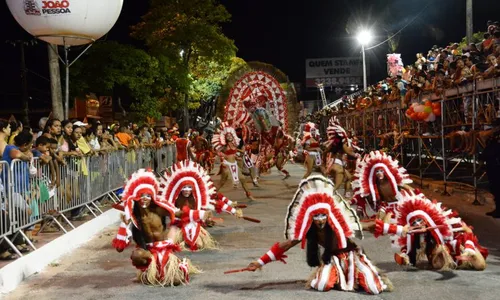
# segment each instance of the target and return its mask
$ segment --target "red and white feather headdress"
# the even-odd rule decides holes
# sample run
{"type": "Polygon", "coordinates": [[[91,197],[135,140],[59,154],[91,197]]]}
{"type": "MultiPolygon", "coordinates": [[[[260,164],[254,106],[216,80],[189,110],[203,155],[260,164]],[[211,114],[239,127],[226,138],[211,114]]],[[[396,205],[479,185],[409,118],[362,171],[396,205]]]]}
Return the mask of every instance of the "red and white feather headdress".
{"type": "Polygon", "coordinates": [[[306,122],[303,128],[304,134],[308,133],[310,134],[312,129],[318,130],[317,126],[316,124],[311,122],[307,122],[307,124],[306,122]]]}
{"type": "Polygon", "coordinates": [[[134,226],[139,227],[133,213],[134,202],[140,200],[142,194],[149,194],[152,198],[152,202],[170,212],[171,216],[169,216],[173,219],[176,208],[167,202],[163,201],[158,197],[159,183],[154,174],[151,170],[139,169],[131,175],[124,188],[122,195],[122,200],[124,204],[125,221],[132,220],[134,226]]]}
{"type": "Polygon", "coordinates": [[[356,235],[362,239],[362,228],[358,218],[354,210],[350,207],[349,203],[336,193],[333,182],[322,176],[319,175],[315,176],[311,176],[301,182],[297,191],[289,206],[285,222],[286,226],[285,231],[285,238],[291,240],[302,240],[302,248],[304,248],[306,239],[306,235],[313,221],[313,216],[320,214],[326,215],[329,224],[336,235],[339,249],[347,247],[347,239],[356,235]]]}
{"type": "Polygon", "coordinates": [[[399,166],[398,161],[392,159],[392,157],[383,152],[377,151],[372,151],[362,159],[358,159],[352,183],[354,197],[360,200],[371,195],[373,203],[377,204],[380,198],[376,185],[376,172],[378,169],[382,169],[386,178],[390,181],[394,194],[399,198],[399,191],[398,187],[403,185],[413,183],[405,168],[399,166]]]}
{"type": "MultiPolygon", "coordinates": [[[[425,227],[433,227],[429,231],[432,235],[436,243],[443,245],[447,242],[453,240],[454,232],[463,231],[461,219],[457,217],[457,213],[442,206],[442,204],[436,201],[432,201],[426,197],[423,193],[415,194],[414,192],[402,191],[402,199],[398,201],[396,213],[396,221],[397,225],[406,226],[404,225],[414,226],[414,222],[423,221],[425,227]]],[[[413,234],[402,237],[398,237],[398,246],[407,248],[407,252],[411,252],[413,234]]]]}
{"type": "Polygon", "coordinates": [[[164,178],[161,180],[161,184],[159,192],[161,199],[175,206],[176,201],[183,188],[188,187],[192,187],[192,193],[196,203],[195,210],[208,209],[213,210],[212,198],[216,198],[217,195],[215,187],[211,179],[206,170],[196,163],[192,161],[182,161],[173,165],[170,171],[166,170],[164,178]]]}
{"type": "Polygon", "coordinates": [[[340,138],[342,142],[343,143],[349,145],[347,146],[352,146],[352,142],[350,138],[349,139],[347,133],[344,128],[340,126],[340,123],[338,119],[334,116],[329,121],[329,125],[327,128],[327,135],[328,141],[332,142],[336,139],[340,138]]]}
{"type": "Polygon", "coordinates": [[[239,145],[240,141],[240,138],[238,137],[234,128],[230,126],[225,122],[225,123],[221,124],[220,132],[213,135],[212,140],[212,144],[215,150],[218,151],[223,147],[227,145],[226,136],[227,134],[231,134],[233,136],[233,140],[235,144],[235,145],[239,145]]]}
{"type": "Polygon", "coordinates": [[[140,200],[143,194],[147,194],[151,196],[151,201],[153,203],[169,212],[171,221],[175,218],[175,213],[178,209],[173,205],[158,198],[159,183],[151,170],[139,169],[131,175],[126,184],[123,191],[121,205],[115,205],[114,208],[122,210],[123,208],[124,214],[118,232],[112,243],[113,247],[121,251],[129,245],[132,234],[130,228],[132,225],[139,229],[140,227],[133,212],[136,201],[140,200]]]}

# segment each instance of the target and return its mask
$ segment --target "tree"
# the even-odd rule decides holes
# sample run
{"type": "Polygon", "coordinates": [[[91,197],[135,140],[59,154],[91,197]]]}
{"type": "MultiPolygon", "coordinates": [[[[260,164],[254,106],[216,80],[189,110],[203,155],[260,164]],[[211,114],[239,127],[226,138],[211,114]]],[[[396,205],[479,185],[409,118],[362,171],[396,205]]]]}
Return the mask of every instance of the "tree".
{"type": "MultiPolygon", "coordinates": [[[[236,50],[234,43],[222,33],[220,24],[229,21],[231,17],[226,8],[215,0],[151,0],[150,10],[142,18],[141,22],[132,27],[132,36],[145,42],[154,55],[162,55],[168,57],[171,63],[175,63],[186,70],[185,74],[189,74],[192,61],[205,60],[225,65],[230,58],[234,57],[236,50]]],[[[213,86],[205,82],[199,82],[195,84],[195,90],[191,89],[191,84],[179,86],[176,92],[183,94],[184,126],[185,131],[189,126],[189,96],[196,90],[213,91],[213,86]]],[[[192,82],[197,79],[190,76],[187,80],[192,82]]]]}
{"type": "Polygon", "coordinates": [[[192,63],[190,67],[191,73],[193,80],[190,91],[190,97],[193,101],[190,102],[190,109],[196,108],[199,106],[199,102],[203,100],[211,100],[217,98],[228,77],[233,71],[246,63],[243,59],[234,57],[227,61],[219,62],[213,60],[209,60],[205,57],[199,57],[197,61],[192,63]]]}
{"type": "Polygon", "coordinates": [[[137,49],[129,45],[123,45],[116,42],[98,42],[79,60],[75,64],[72,68],[72,90],[73,94],[84,95],[89,92],[94,92],[98,94],[111,94],[119,96],[127,96],[135,100],[132,106],[141,116],[160,117],[158,98],[162,91],[157,82],[165,83],[165,79],[160,79],[163,75],[160,68],[160,61],[156,58],[151,56],[143,50],[137,49]]]}
{"type": "Polygon", "coordinates": [[[55,118],[62,120],[64,117],[64,113],[62,96],[62,92],[60,72],[59,58],[58,53],[58,49],[57,45],[47,44],[50,76],[51,89],[52,115],[55,118]]]}

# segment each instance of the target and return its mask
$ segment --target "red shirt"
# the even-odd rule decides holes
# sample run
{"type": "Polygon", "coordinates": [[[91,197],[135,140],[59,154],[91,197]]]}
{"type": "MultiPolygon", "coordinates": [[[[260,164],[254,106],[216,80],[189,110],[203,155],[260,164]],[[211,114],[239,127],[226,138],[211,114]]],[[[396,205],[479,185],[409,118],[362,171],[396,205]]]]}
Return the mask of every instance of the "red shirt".
{"type": "Polygon", "coordinates": [[[178,162],[189,159],[188,158],[188,148],[189,140],[184,138],[179,138],[175,141],[177,152],[177,162],[178,162]]]}

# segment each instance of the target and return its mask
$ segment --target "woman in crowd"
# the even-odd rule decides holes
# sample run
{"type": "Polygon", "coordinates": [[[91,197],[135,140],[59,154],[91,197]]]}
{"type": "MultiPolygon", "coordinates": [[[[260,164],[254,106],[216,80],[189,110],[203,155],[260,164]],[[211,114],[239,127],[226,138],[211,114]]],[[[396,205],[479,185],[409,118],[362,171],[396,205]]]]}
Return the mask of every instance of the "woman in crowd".
{"type": "Polygon", "coordinates": [[[23,125],[21,122],[17,121],[12,121],[10,122],[11,134],[8,141],[9,144],[12,145],[14,144],[14,139],[19,133],[23,131],[23,125]]]}

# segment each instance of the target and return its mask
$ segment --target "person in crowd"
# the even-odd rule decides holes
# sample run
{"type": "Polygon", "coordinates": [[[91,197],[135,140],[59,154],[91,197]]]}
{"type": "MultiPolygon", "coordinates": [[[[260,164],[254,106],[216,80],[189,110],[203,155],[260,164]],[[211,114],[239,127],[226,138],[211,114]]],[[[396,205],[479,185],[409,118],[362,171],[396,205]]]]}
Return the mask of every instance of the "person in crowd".
{"type": "Polygon", "coordinates": [[[76,151],[77,147],[71,138],[73,133],[73,124],[72,122],[68,120],[64,120],[61,124],[63,129],[59,144],[59,148],[61,156],[80,156],[79,152],[76,151]]]}
{"type": "Polygon", "coordinates": [[[117,138],[121,145],[122,145],[126,148],[131,148],[133,145],[132,139],[133,139],[128,129],[124,126],[120,126],[119,131],[119,132],[115,134],[116,139],[117,138]]]}
{"type": "MultiPolygon", "coordinates": [[[[33,153],[31,152],[32,144],[32,136],[26,132],[20,132],[14,139],[14,145],[7,145],[4,150],[2,157],[2,160],[7,162],[11,167],[13,160],[18,159],[24,162],[20,167],[15,169],[16,171],[12,179],[12,191],[11,198],[13,207],[18,209],[16,216],[19,222],[28,222],[32,211],[30,207],[31,195],[29,163],[33,160],[33,153]]],[[[16,246],[21,252],[29,250],[28,246],[24,243],[16,246]]],[[[32,227],[25,229],[26,236],[32,241],[32,227]]]]}
{"type": "Polygon", "coordinates": [[[0,155],[3,155],[4,150],[7,145],[7,140],[11,133],[11,130],[9,121],[4,119],[0,119],[0,155]]]}
{"type": "Polygon", "coordinates": [[[19,133],[23,131],[23,124],[19,121],[12,121],[10,122],[11,134],[9,138],[8,143],[12,145],[14,144],[14,139],[19,133]]]}
{"type": "Polygon", "coordinates": [[[38,123],[39,127],[38,126],[39,130],[37,134],[37,137],[41,136],[44,132],[44,129],[46,124],[48,120],[48,118],[46,117],[42,117],[39,121],[38,123]]]}
{"type": "Polygon", "coordinates": [[[110,129],[104,129],[100,138],[101,146],[105,147],[104,148],[104,149],[113,150],[118,150],[123,148],[123,147],[120,143],[116,142],[114,138],[110,129]]]}

